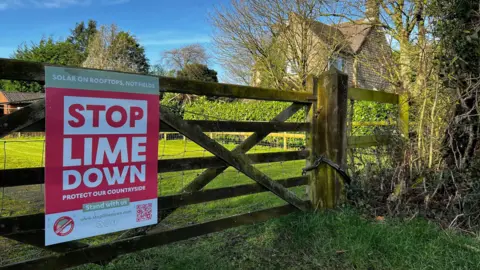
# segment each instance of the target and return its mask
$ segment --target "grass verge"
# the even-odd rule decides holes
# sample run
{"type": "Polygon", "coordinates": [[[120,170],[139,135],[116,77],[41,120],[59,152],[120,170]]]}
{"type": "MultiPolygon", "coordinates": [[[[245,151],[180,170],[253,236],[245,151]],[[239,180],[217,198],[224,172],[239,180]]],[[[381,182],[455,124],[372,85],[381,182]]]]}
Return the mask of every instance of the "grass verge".
{"type": "MultiPolygon", "coordinates": [[[[347,209],[339,211],[318,214],[304,213],[293,214],[286,217],[274,219],[264,223],[232,229],[226,231],[120,257],[111,264],[105,267],[107,269],[278,269],[480,269],[480,245],[476,239],[441,229],[433,224],[421,219],[403,221],[396,219],[380,222],[364,219],[355,211],[347,209]]],[[[92,270],[104,268],[92,264],[77,268],[92,270]]]]}

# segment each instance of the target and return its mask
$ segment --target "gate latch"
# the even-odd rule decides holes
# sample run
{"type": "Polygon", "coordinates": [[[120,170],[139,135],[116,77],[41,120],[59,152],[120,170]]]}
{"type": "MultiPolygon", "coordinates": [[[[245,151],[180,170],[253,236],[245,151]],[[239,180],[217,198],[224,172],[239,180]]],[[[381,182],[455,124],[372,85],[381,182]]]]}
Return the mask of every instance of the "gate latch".
{"type": "Polygon", "coordinates": [[[351,179],[345,171],[340,168],[340,166],[329,159],[323,156],[318,157],[313,164],[302,169],[302,175],[306,175],[307,172],[315,169],[323,163],[325,163],[336,170],[343,178],[345,183],[350,184],[351,184],[351,179]]]}

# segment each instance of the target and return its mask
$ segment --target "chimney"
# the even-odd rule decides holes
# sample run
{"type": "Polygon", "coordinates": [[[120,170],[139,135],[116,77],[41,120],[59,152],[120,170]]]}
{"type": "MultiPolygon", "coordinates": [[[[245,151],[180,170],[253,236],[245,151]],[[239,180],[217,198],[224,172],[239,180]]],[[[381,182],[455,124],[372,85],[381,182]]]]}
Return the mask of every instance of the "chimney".
{"type": "Polygon", "coordinates": [[[367,21],[373,23],[375,23],[379,21],[380,10],[379,5],[380,7],[380,1],[382,0],[366,0],[365,16],[367,21]]]}

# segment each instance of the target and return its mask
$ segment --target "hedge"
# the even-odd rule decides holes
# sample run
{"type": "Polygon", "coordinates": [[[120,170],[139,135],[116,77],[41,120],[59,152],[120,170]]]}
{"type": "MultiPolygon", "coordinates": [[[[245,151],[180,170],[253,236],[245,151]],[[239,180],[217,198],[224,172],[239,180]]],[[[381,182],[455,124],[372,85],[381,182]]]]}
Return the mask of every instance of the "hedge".
{"type": "MultiPolygon", "coordinates": [[[[291,104],[287,102],[267,101],[246,101],[240,100],[236,101],[210,100],[205,97],[197,97],[194,101],[183,106],[179,105],[177,100],[173,98],[173,94],[170,93],[165,95],[161,102],[162,106],[166,106],[172,109],[186,120],[216,120],[220,121],[224,120],[237,121],[269,121],[291,104]]],[[[356,101],[354,104],[353,122],[368,122],[392,120],[396,121],[397,106],[390,104],[382,104],[374,102],[362,101],[356,101]]],[[[356,127],[354,130],[354,135],[367,135],[380,132],[383,133],[388,132],[392,132],[392,127],[356,127]]],[[[306,110],[300,110],[287,121],[290,122],[306,122],[306,110]]],[[[348,116],[351,115],[351,107],[349,102],[348,109],[348,116]]]]}
{"type": "MultiPolygon", "coordinates": [[[[291,104],[286,102],[268,101],[236,101],[232,102],[218,101],[211,101],[206,98],[202,97],[185,106],[184,115],[184,119],[193,120],[220,120],[243,121],[269,121],[291,104]]],[[[305,110],[300,110],[288,120],[291,122],[304,122],[306,118],[305,115],[305,110]]]]}

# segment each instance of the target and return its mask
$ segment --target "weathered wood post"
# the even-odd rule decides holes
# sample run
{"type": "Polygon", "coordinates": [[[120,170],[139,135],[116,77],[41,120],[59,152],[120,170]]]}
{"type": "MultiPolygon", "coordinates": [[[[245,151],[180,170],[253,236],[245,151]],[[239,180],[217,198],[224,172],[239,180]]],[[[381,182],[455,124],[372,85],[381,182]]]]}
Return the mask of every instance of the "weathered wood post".
{"type": "MultiPolygon", "coordinates": [[[[346,128],[347,104],[348,76],[335,69],[331,69],[323,74],[318,78],[308,77],[307,86],[317,100],[312,103],[308,115],[308,119],[311,124],[311,129],[307,137],[307,145],[310,150],[311,155],[307,161],[307,166],[313,163],[318,157],[322,155],[338,164],[344,169],[346,168],[347,132],[346,128]]],[[[308,193],[314,209],[334,208],[343,198],[342,194],[344,190],[343,185],[343,180],[339,174],[332,168],[325,164],[321,164],[318,168],[310,172],[308,193]]]]}
{"type": "Polygon", "coordinates": [[[398,106],[399,110],[398,115],[398,121],[397,119],[398,127],[399,131],[403,138],[408,139],[409,135],[409,110],[408,95],[409,94],[406,93],[399,95],[399,101],[398,106]]]}

